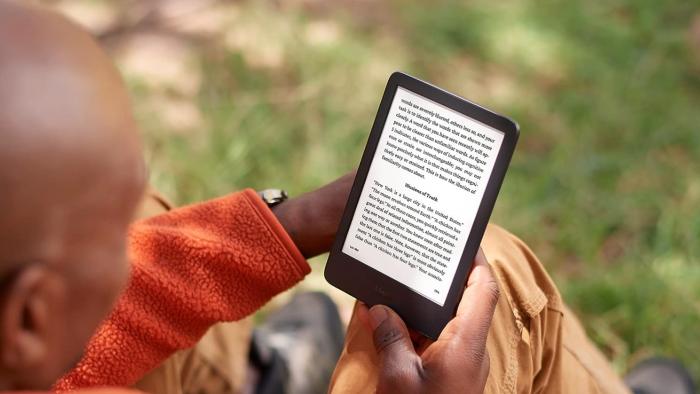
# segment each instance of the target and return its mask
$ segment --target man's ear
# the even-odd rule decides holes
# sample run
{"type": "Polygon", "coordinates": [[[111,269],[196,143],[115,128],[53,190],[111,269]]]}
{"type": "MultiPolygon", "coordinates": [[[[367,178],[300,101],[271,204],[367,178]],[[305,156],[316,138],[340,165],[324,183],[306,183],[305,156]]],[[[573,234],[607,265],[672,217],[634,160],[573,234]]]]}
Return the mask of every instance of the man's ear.
{"type": "Polygon", "coordinates": [[[42,265],[29,265],[17,273],[11,282],[6,285],[4,298],[0,312],[0,361],[3,369],[10,372],[15,371],[19,376],[24,371],[28,371],[42,366],[49,352],[50,318],[50,306],[51,291],[46,287],[51,287],[51,276],[46,266],[42,265]]]}

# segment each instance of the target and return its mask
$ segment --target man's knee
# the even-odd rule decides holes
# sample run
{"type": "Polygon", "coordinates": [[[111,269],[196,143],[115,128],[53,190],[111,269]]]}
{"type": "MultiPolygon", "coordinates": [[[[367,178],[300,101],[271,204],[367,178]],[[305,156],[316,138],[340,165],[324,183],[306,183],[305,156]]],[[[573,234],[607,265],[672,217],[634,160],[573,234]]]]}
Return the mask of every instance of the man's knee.
{"type": "Polygon", "coordinates": [[[482,243],[483,250],[498,279],[502,291],[509,301],[529,315],[535,315],[546,305],[553,309],[562,310],[561,296],[556,286],[547,272],[544,266],[528,246],[520,239],[506,230],[496,225],[490,224],[487,228],[482,243]]]}

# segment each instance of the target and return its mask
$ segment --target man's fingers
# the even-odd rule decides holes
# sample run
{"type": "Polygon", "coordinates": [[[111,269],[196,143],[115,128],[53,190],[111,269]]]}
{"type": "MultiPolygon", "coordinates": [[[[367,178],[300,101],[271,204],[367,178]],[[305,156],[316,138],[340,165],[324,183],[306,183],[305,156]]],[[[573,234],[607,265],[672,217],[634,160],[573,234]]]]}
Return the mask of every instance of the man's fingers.
{"type": "Polygon", "coordinates": [[[373,332],[373,337],[376,350],[381,355],[382,353],[391,355],[408,351],[414,351],[408,330],[405,324],[395,312],[386,306],[380,305],[375,305],[369,311],[369,319],[373,332]]]}
{"type": "Polygon", "coordinates": [[[398,384],[415,376],[416,369],[421,367],[420,357],[416,353],[413,347],[407,327],[400,317],[391,309],[382,305],[375,305],[369,311],[369,320],[373,333],[374,346],[380,361],[381,368],[380,379],[391,387],[394,383],[398,384]]]}
{"type": "Polygon", "coordinates": [[[473,284],[483,282],[495,281],[495,278],[491,270],[487,259],[484,253],[482,248],[480,246],[475,257],[473,266],[467,282],[467,288],[473,284]]]}
{"type": "Polygon", "coordinates": [[[473,268],[470,274],[467,285],[458,308],[456,318],[452,320],[448,331],[451,335],[455,335],[473,343],[477,341],[485,343],[500,293],[498,283],[492,270],[487,261],[481,247],[476,255],[473,268]]]}
{"type": "Polygon", "coordinates": [[[479,312],[476,316],[489,315],[493,315],[492,310],[489,314],[489,309],[495,309],[500,293],[498,283],[494,274],[481,248],[479,248],[474,261],[474,265],[468,279],[467,287],[464,292],[457,311],[457,316],[479,312]],[[485,311],[483,308],[473,309],[479,307],[486,307],[485,311]]]}

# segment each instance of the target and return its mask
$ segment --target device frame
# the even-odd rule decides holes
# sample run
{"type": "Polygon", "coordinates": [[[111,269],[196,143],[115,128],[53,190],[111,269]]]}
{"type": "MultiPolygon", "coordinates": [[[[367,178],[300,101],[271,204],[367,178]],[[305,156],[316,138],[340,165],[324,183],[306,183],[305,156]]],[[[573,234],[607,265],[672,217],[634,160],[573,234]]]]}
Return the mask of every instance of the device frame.
{"type": "Polygon", "coordinates": [[[394,72],[389,78],[356,175],[325,269],[325,278],[329,283],[370,306],[377,304],[387,305],[397,312],[409,327],[432,339],[436,339],[444,327],[454,316],[465,287],[466,281],[482,239],[519,136],[519,127],[515,121],[404,73],[394,72]],[[343,246],[383,130],[392,103],[398,86],[431,100],[504,133],[504,137],[476,215],[475,219],[443,306],[419,294],[407,286],[342,252],[343,246]]]}

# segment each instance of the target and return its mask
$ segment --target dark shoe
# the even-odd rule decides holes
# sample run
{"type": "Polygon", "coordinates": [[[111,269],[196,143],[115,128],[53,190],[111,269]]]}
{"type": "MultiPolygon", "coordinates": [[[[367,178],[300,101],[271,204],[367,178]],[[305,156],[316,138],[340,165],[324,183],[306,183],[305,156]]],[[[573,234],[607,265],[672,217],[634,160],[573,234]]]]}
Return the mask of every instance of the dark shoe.
{"type": "Polygon", "coordinates": [[[695,387],[689,373],[679,362],[667,358],[656,357],[646,360],[633,367],[625,377],[624,381],[634,394],[695,394],[695,387]]]}
{"type": "Polygon", "coordinates": [[[264,324],[254,330],[251,352],[251,359],[258,364],[267,359],[274,373],[270,375],[263,370],[258,383],[258,393],[282,392],[292,394],[326,393],[332,373],[342,350],[344,339],[344,332],[337,308],[333,302],[326,294],[318,292],[296,294],[289,303],[268,316],[264,324]],[[285,365],[280,371],[280,361],[285,365]]]}

